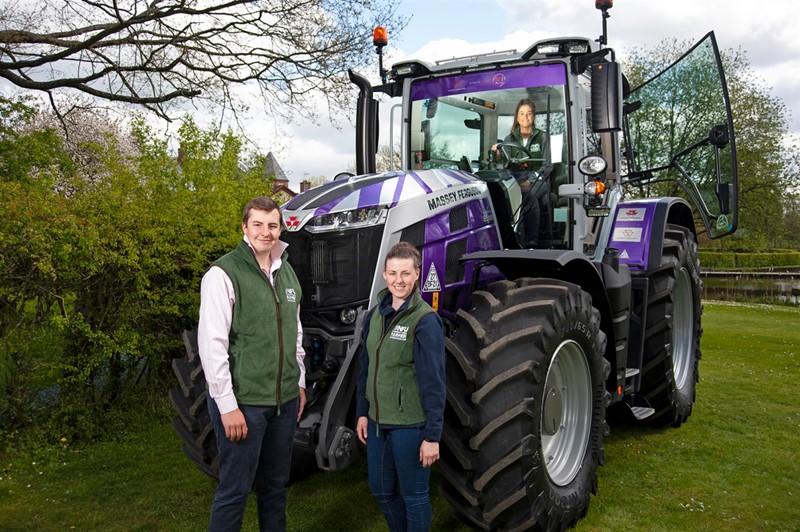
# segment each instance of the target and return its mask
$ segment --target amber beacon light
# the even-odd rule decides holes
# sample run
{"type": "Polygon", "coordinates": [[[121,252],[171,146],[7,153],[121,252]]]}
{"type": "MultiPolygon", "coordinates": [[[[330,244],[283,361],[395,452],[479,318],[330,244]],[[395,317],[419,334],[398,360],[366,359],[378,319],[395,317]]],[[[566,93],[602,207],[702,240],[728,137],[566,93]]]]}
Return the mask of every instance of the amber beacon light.
{"type": "Polygon", "coordinates": [[[378,47],[382,47],[388,45],[388,35],[385,27],[379,26],[374,29],[373,34],[373,44],[378,47]]]}
{"type": "Polygon", "coordinates": [[[385,84],[387,80],[387,72],[383,67],[382,48],[388,44],[388,35],[385,27],[379,26],[373,30],[373,43],[376,48],[376,53],[378,54],[379,64],[379,72],[382,82],[385,84]]]}

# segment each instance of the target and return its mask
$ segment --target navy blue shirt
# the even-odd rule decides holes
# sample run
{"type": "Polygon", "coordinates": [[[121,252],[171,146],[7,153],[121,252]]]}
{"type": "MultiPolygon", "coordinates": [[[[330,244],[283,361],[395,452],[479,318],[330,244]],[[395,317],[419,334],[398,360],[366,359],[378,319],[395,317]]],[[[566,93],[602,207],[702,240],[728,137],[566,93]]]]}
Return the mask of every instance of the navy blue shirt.
{"type": "MultiPolygon", "coordinates": [[[[429,313],[418,322],[414,332],[413,354],[420,399],[426,419],[423,425],[423,439],[430,441],[440,441],[443,427],[443,416],[446,398],[444,342],[443,326],[437,313],[429,313]]],[[[407,308],[407,300],[396,312],[392,307],[392,294],[387,292],[385,299],[367,313],[361,338],[362,346],[359,352],[359,371],[357,383],[357,417],[368,416],[369,402],[366,396],[366,386],[369,358],[366,348],[366,340],[373,311],[377,309],[384,319],[384,327],[388,327],[395,314],[407,308]]],[[[380,424],[380,428],[388,429],[396,427],[394,425],[380,424]]]]}

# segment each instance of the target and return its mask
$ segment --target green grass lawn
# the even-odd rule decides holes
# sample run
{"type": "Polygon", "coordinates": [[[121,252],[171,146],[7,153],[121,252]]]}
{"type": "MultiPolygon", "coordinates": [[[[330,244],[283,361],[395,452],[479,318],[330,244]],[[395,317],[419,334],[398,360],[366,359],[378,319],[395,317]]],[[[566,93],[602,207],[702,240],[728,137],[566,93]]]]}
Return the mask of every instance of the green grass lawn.
{"type": "MultiPolygon", "coordinates": [[[[800,414],[800,309],[788,307],[705,303],[703,355],[696,407],[688,423],[678,429],[654,429],[615,425],[605,443],[606,465],[599,470],[599,495],[592,500],[588,515],[576,530],[800,530],[800,414]]],[[[162,419],[114,442],[95,444],[78,449],[56,446],[0,466],[0,530],[205,530],[215,485],[185,458],[167,420],[162,419]]],[[[345,472],[318,474],[289,488],[288,529],[295,531],[381,531],[387,529],[366,484],[366,466],[363,457],[345,472]]],[[[433,488],[434,531],[469,530],[449,516],[448,506],[433,488]]],[[[244,529],[257,530],[254,503],[249,504],[244,529]]]]}

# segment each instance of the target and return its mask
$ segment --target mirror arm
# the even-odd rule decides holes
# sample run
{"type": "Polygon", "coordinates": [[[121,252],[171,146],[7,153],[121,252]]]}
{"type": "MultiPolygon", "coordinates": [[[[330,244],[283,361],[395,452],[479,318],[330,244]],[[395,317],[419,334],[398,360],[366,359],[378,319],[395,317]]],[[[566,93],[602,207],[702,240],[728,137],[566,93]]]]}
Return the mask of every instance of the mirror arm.
{"type": "Polygon", "coordinates": [[[716,181],[715,192],[720,208],[720,214],[730,214],[730,184],[722,180],[721,158],[720,153],[722,148],[719,146],[715,146],[714,149],[716,181]]]}
{"type": "Polygon", "coordinates": [[[652,178],[652,174],[648,172],[633,172],[623,176],[622,182],[625,184],[629,184],[634,185],[642,181],[648,180],[652,178]]]}

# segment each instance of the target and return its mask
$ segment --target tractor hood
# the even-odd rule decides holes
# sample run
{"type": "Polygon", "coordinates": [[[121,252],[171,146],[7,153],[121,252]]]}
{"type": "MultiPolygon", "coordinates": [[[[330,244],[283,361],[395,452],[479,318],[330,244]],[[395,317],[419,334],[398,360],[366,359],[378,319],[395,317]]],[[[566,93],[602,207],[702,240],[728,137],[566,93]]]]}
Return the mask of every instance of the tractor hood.
{"type": "Polygon", "coordinates": [[[283,206],[283,215],[288,231],[298,231],[313,221],[326,217],[326,222],[348,224],[378,222],[367,217],[380,215],[379,211],[384,211],[417,198],[428,196],[426,204],[429,211],[434,211],[472,196],[481,196],[485,190],[485,184],[470,173],[453,169],[433,169],[414,171],[398,171],[358,176],[329,182],[299,194],[283,206]],[[329,215],[348,214],[339,218],[339,223],[329,215]]]}

